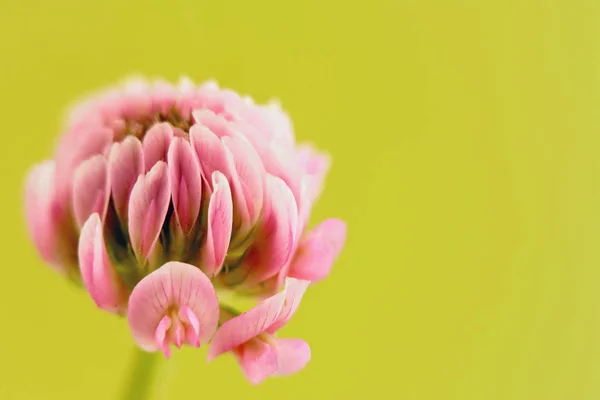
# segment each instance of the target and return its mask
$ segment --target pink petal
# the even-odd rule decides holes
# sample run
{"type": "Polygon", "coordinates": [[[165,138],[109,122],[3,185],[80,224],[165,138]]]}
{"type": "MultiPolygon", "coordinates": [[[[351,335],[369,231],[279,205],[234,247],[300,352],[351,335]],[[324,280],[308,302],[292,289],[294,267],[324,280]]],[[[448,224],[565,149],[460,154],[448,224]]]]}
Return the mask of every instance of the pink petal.
{"type": "Polygon", "coordinates": [[[133,249],[140,263],[145,264],[153,250],[157,242],[165,218],[168,211],[170,196],[169,180],[167,163],[160,161],[145,175],[140,175],[132,190],[130,198],[128,213],[129,215],[128,228],[133,249]]]}
{"type": "Polygon", "coordinates": [[[113,143],[109,158],[109,173],[112,191],[112,196],[118,217],[125,222],[128,218],[128,205],[131,192],[140,174],[144,173],[144,157],[141,142],[134,136],[128,136],[120,143],[113,143]]]}
{"type": "Polygon", "coordinates": [[[146,173],[159,161],[167,161],[167,154],[173,135],[173,131],[171,125],[168,123],[157,123],[148,130],[143,140],[143,148],[146,173]]]}
{"type": "Polygon", "coordinates": [[[243,372],[252,385],[257,385],[269,376],[277,372],[278,368],[278,358],[277,351],[270,345],[258,339],[253,340],[237,348],[233,352],[241,367],[243,372]]]}
{"type": "Polygon", "coordinates": [[[262,161],[250,143],[246,141],[229,137],[224,137],[222,141],[233,165],[236,172],[236,177],[239,181],[240,197],[238,209],[243,212],[242,219],[242,229],[247,226],[247,231],[252,227],[259,217],[262,212],[265,187],[265,170],[262,161]]]}
{"type": "Polygon", "coordinates": [[[185,234],[189,234],[199,215],[201,199],[201,177],[199,164],[189,143],[183,139],[179,138],[174,138],[171,143],[168,154],[168,162],[169,166],[171,191],[175,214],[180,226],[185,234]]]}
{"type": "Polygon", "coordinates": [[[157,346],[164,354],[166,358],[170,358],[171,355],[167,333],[172,323],[172,319],[168,315],[164,315],[160,321],[156,329],[154,334],[155,342],[157,346]]]}
{"type": "Polygon", "coordinates": [[[47,161],[37,165],[29,172],[26,184],[25,193],[25,209],[27,221],[28,232],[42,258],[47,262],[53,265],[58,269],[64,272],[62,266],[60,266],[59,247],[57,236],[59,234],[53,205],[56,200],[56,195],[54,183],[55,174],[55,165],[53,161],[47,161]]]}
{"type": "Polygon", "coordinates": [[[294,374],[304,368],[311,358],[311,353],[309,345],[305,341],[298,339],[277,339],[278,369],[275,374],[280,376],[294,374]]]}
{"type": "Polygon", "coordinates": [[[189,327],[186,332],[186,342],[192,346],[196,347],[200,347],[200,323],[198,319],[191,309],[187,306],[182,306],[180,309],[178,314],[180,319],[189,327]]]}
{"type": "Polygon", "coordinates": [[[297,150],[297,158],[304,171],[304,174],[311,177],[307,193],[311,203],[317,198],[321,191],[324,180],[326,175],[329,170],[331,162],[328,156],[325,154],[318,152],[310,146],[304,145],[297,150]]]}
{"type": "Polygon", "coordinates": [[[223,323],[213,338],[208,349],[208,361],[247,342],[264,332],[276,321],[286,299],[286,289],[264,300],[254,307],[247,311],[223,323]]]}
{"type": "Polygon", "coordinates": [[[252,285],[276,275],[288,261],[294,248],[298,216],[298,211],[294,197],[290,189],[282,180],[271,175],[267,175],[266,183],[268,195],[266,199],[263,225],[247,257],[247,262],[251,267],[245,282],[248,285],[252,285]]]}
{"type": "Polygon", "coordinates": [[[214,171],[218,171],[222,173],[227,177],[229,173],[228,161],[226,155],[224,146],[218,137],[206,127],[199,125],[193,125],[190,130],[190,140],[199,162],[203,178],[210,185],[210,180],[214,171]]]}
{"type": "MultiPolygon", "coordinates": [[[[189,308],[196,321],[192,324],[187,324],[182,318],[187,330],[198,331],[196,343],[188,343],[194,345],[200,345],[205,343],[210,339],[217,327],[219,315],[219,305],[217,295],[211,282],[199,269],[191,265],[179,262],[168,262],[140,281],[135,287],[129,299],[128,320],[132,334],[139,346],[148,351],[164,350],[164,344],[157,340],[158,327],[166,314],[171,318],[180,318],[180,312],[185,307],[189,308]]],[[[191,336],[186,333],[186,338],[191,336]]]]}
{"type": "Polygon", "coordinates": [[[346,238],[346,224],[342,220],[336,219],[329,219],[324,221],[310,232],[302,242],[298,248],[291,265],[288,275],[295,278],[308,280],[315,282],[324,278],[329,274],[334,263],[343,248],[346,238]]]}
{"type": "Polygon", "coordinates": [[[198,125],[207,127],[208,129],[220,138],[227,136],[236,136],[235,132],[225,118],[219,115],[216,115],[213,111],[206,109],[195,110],[192,114],[195,124],[198,125]]]}
{"type": "Polygon", "coordinates": [[[92,125],[84,130],[73,130],[63,137],[58,147],[56,159],[56,186],[58,193],[58,201],[68,207],[72,199],[72,195],[73,175],[82,162],[97,154],[102,154],[107,147],[112,143],[113,138],[113,134],[111,130],[106,128],[92,125]]]}
{"type": "Polygon", "coordinates": [[[232,231],[233,209],[231,192],[228,181],[222,173],[215,171],[212,175],[212,182],[213,192],[210,198],[208,210],[208,222],[206,234],[206,241],[203,250],[202,265],[205,272],[212,277],[219,273],[225,259],[229,245],[232,231]]]}
{"type": "Polygon", "coordinates": [[[110,194],[110,185],[108,173],[108,166],[105,158],[101,155],[96,155],[82,163],[77,169],[75,173],[73,187],[73,208],[75,219],[79,227],[81,228],[91,214],[98,213],[103,220],[108,206],[110,194]]]}
{"type": "Polygon", "coordinates": [[[287,278],[285,282],[285,287],[283,293],[285,293],[285,299],[283,307],[277,317],[276,321],[267,328],[265,331],[272,334],[276,332],[282,327],[287,324],[297,310],[304,294],[310,283],[309,281],[299,280],[292,278],[287,278]]]}
{"type": "Polygon", "coordinates": [[[83,226],[80,236],[78,252],[80,269],[83,282],[88,291],[98,307],[106,310],[110,312],[121,312],[126,304],[127,293],[120,281],[117,273],[110,261],[106,249],[103,234],[103,228],[102,223],[98,214],[94,213],[88,219],[83,226]]]}

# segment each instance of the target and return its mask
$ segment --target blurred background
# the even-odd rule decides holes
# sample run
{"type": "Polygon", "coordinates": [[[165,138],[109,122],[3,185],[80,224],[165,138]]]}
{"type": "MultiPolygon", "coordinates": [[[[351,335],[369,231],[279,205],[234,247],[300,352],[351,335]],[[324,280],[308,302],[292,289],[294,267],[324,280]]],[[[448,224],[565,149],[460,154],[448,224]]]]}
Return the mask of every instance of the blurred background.
{"type": "Polygon", "coordinates": [[[294,119],[298,139],[310,141],[333,155],[333,165],[326,188],[313,216],[313,223],[330,216],[345,218],[349,226],[348,244],[329,278],[309,290],[299,311],[281,335],[305,338],[312,346],[313,360],[300,374],[250,387],[232,357],[222,357],[206,366],[205,349],[177,351],[170,364],[169,398],[326,399],[335,397],[365,399],[597,399],[600,394],[600,154],[600,3],[586,0],[424,1],[409,0],[335,1],[210,1],[192,0],[156,1],[0,0],[0,97],[4,150],[0,159],[3,190],[0,239],[3,261],[0,295],[1,326],[0,399],[111,399],[118,395],[134,346],[125,322],[96,309],[85,292],[77,290],[42,264],[26,234],[22,209],[23,178],[30,165],[50,157],[62,125],[65,108],[82,95],[137,72],[174,80],[185,73],[198,82],[210,78],[262,102],[277,96],[294,119]]]}

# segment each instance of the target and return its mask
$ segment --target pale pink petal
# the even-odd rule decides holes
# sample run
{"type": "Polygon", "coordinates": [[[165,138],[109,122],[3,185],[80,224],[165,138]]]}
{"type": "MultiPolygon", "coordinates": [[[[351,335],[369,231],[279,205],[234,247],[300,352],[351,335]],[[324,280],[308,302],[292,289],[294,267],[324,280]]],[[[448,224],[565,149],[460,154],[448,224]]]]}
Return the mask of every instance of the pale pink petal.
{"type": "Polygon", "coordinates": [[[222,141],[234,167],[239,183],[244,204],[239,206],[245,214],[242,219],[243,225],[250,227],[256,222],[260,215],[263,207],[265,184],[265,172],[264,167],[260,158],[250,143],[241,139],[237,139],[229,137],[224,137],[222,141]]]}
{"type": "Polygon", "coordinates": [[[25,190],[25,208],[28,232],[42,258],[47,262],[53,265],[59,270],[65,272],[60,264],[58,237],[58,228],[56,218],[54,214],[53,205],[56,201],[55,182],[55,165],[53,161],[47,161],[35,166],[28,174],[25,190]]]}
{"type": "Polygon", "coordinates": [[[277,319],[286,299],[286,291],[284,290],[264,300],[254,307],[247,311],[223,323],[211,341],[208,351],[208,359],[209,361],[222,354],[235,348],[256,337],[269,328],[277,319]]]}
{"type": "Polygon", "coordinates": [[[174,86],[168,82],[159,80],[159,81],[154,82],[152,89],[152,94],[151,98],[152,102],[152,111],[156,113],[161,113],[164,115],[168,114],[169,112],[175,104],[177,95],[176,90],[174,86]]]}
{"type": "Polygon", "coordinates": [[[132,190],[128,210],[129,218],[128,223],[128,227],[131,243],[139,262],[143,264],[147,261],[154,248],[159,237],[160,232],[169,207],[170,199],[170,193],[167,163],[160,161],[145,175],[140,175],[132,190]]]}
{"type": "Polygon", "coordinates": [[[198,159],[203,177],[207,184],[211,184],[210,180],[214,171],[218,171],[222,173],[227,177],[229,174],[228,162],[224,146],[218,137],[206,127],[199,125],[193,125],[190,130],[190,141],[198,159]]]}
{"type": "Polygon", "coordinates": [[[63,137],[58,147],[56,157],[56,185],[58,199],[61,204],[67,207],[72,200],[72,192],[73,178],[75,171],[82,162],[97,154],[101,154],[111,145],[113,138],[113,131],[104,127],[91,125],[89,128],[73,130],[63,137]]]}
{"type": "Polygon", "coordinates": [[[270,345],[260,340],[255,339],[235,349],[233,352],[241,367],[244,374],[253,386],[258,384],[271,375],[277,372],[278,368],[278,358],[277,351],[270,345]]]}
{"type": "Polygon", "coordinates": [[[282,180],[271,175],[267,175],[266,183],[267,191],[263,224],[247,257],[247,264],[251,266],[245,284],[252,285],[276,275],[288,261],[294,248],[298,216],[298,211],[294,197],[290,189],[282,180]]]}
{"type": "Polygon", "coordinates": [[[158,123],[152,126],[147,132],[143,140],[143,146],[145,169],[147,173],[158,161],[167,161],[167,154],[173,135],[173,129],[169,123],[164,122],[162,123],[158,123]]]}
{"type": "Polygon", "coordinates": [[[329,156],[323,153],[317,152],[312,146],[304,145],[297,150],[297,158],[302,168],[307,179],[307,187],[306,194],[311,205],[316,200],[320,193],[326,176],[331,164],[329,156]]]}
{"type": "Polygon", "coordinates": [[[310,283],[309,281],[300,280],[292,278],[287,278],[285,281],[285,286],[283,292],[285,295],[285,299],[284,304],[276,319],[266,330],[266,332],[273,334],[286,324],[292,317],[297,310],[304,294],[310,283]]]}
{"type": "Polygon", "coordinates": [[[117,273],[110,261],[106,249],[103,234],[103,228],[102,223],[98,214],[94,212],[88,219],[83,226],[80,234],[78,252],[80,270],[83,282],[90,295],[98,307],[111,312],[121,312],[126,304],[127,293],[119,278],[117,273]]]}
{"type": "Polygon", "coordinates": [[[311,358],[311,353],[309,345],[305,341],[298,339],[277,339],[278,369],[275,374],[280,376],[294,374],[304,368],[311,358]]]}
{"type": "Polygon", "coordinates": [[[231,192],[228,181],[222,173],[215,171],[212,176],[212,182],[213,192],[210,197],[208,211],[208,223],[206,233],[206,241],[203,250],[202,263],[202,267],[208,276],[212,277],[219,273],[225,259],[229,245],[232,231],[233,209],[231,192]]]}
{"type": "Polygon", "coordinates": [[[82,163],[77,169],[74,176],[73,191],[73,208],[75,219],[79,227],[81,228],[91,214],[98,213],[101,219],[104,219],[108,205],[110,194],[110,185],[108,173],[108,166],[105,157],[101,155],[96,155],[82,163]]]}
{"type": "Polygon", "coordinates": [[[185,234],[189,234],[199,215],[201,199],[201,177],[199,164],[190,145],[186,140],[179,138],[174,138],[171,143],[168,154],[168,160],[170,176],[170,183],[173,203],[175,214],[180,226],[185,234]]]}
{"type": "Polygon", "coordinates": [[[313,229],[301,243],[298,248],[294,256],[288,275],[295,278],[308,280],[315,282],[324,278],[329,274],[334,263],[343,248],[346,238],[346,225],[344,221],[337,219],[327,219],[313,229]]]}
{"type": "Polygon", "coordinates": [[[127,221],[128,217],[128,205],[131,192],[140,174],[144,173],[144,157],[141,142],[134,136],[128,136],[120,143],[114,143],[111,149],[109,159],[109,173],[112,192],[112,196],[117,214],[121,221],[127,221]]]}
{"type": "Polygon", "coordinates": [[[192,113],[195,124],[207,127],[213,133],[220,138],[227,136],[236,136],[236,134],[232,127],[228,122],[223,116],[217,115],[212,111],[207,109],[200,109],[202,110],[197,110],[192,113]]]}
{"type": "Polygon", "coordinates": [[[128,316],[129,325],[133,336],[140,347],[149,351],[155,351],[165,347],[157,339],[157,328],[165,315],[169,315],[171,319],[179,316],[178,310],[187,307],[195,317],[195,323],[186,326],[186,330],[191,329],[198,332],[196,343],[189,343],[193,345],[200,345],[205,343],[210,339],[217,327],[219,315],[219,305],[217,296],[211,281],[197,267],[179,262],[170,262],[165,264],[140,281],[135,287],[129,299],[128,316]]]}

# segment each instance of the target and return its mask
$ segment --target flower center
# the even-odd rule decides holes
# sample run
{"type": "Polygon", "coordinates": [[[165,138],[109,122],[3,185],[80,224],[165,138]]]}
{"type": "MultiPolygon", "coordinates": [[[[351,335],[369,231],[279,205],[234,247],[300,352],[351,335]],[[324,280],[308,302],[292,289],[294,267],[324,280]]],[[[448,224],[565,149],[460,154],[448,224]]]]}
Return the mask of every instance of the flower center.
{"type": "Polygon", "coordinates": [[[173,127],[176,134],[187,134],[192,124],[191,117],[183,117],[178,109],[173,106],[168,112],[158,112],[136,118],[127,118],[119,119],[111,123],[109,127],[113,129],[115,141],[120,141],[129,135],[134,136],[141,140],[143,139],[147,131],[155,124],[164,122],[168,123],[173,127]]]}

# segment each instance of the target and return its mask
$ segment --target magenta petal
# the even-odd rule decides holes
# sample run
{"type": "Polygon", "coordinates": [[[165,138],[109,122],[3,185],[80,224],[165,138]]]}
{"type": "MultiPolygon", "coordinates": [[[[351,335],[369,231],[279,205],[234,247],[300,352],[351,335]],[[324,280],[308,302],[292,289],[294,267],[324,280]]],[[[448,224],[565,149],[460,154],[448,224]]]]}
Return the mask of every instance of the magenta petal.
{"type": "Polygon", "coordinates": [[[42,258],[47,262],[53,265],[58,269],[64,272],[60,264],[57,237],[59,233],[53,205],[56,200],[55,183],[55,165],[53,161],[46,161],[46,162],[36,165],[30,172],[27,178],[25,193],[25,209],[27,221],[28,232],[42,258]]]}
{"type": "Polygon", "coordinates": [[[103,234],[103,228],[102,223],[98,214],[94,213],[88,219],[83,226],[80,236],[78,252],[80,269],[83,282],[89,293],[98,307],[111,312],[119,312],[123,310],[126,304],[127,293],[120,281],[116,271],[110,261],[106,249],[103,234]]]}
{"type": "Polygon", "coordinates": [[[190,145],[186,140],[179,138],[174,138],[171,143],[168,154],[168,162],[169,166],[171,191],[175,214],[180,225],[184,233],[189,234],[199,215],[201,199],[201,177],[199,164],[190,145]]]}
{"type": "Polygon", "coordinates": [[[194,125],[190,130],[190,140],[199,162],[202,174],[207,184],[209,184],[214,171],[222,172],[225,176],[229,175],[228,161],[226,156],[225,149],[220,139],[206,127],[199,125],[194,125]]]}
{"type": "Polygon", "coordinates": [[[238,208],[243,210],[242,224],[250,228],[258,219],[262,211],[265,186],[265,172],[264,167],[260,158],[250,143],[241,139],[225,137],[222,140],[226,150],[230,156],[236,173],[236,177],[239,181],[241,193],[240,200],[244,204],[239,204],[238,208]]]}
{"type": "Polygon", "coordinates": [[[215,171],[212,175],[212,182],[213,192],[210,198],[208,210],[208,223],[206,233],[206,241],[203,249],[202,264],[203,270],[211,277],[216,275],[220,271],[226,256],[230,241],[232,231],[233,209],[231,192],[228,181],[222,173],[215,171]]]}
{"type": "Polygon", "coordinates": [[[311,353],[309,345],[305,341],[298,339],[277,339],[278,369],[275,374],[281,376],[293,374],[304,368],[311,358],[311,353]]]}
{"type": "Polygon", "coordinates": [[[344,221],[337,219],[329,219],[324,221],[310,232],[299,246],[292,262],[288,275],[295,278],[308,280],[315,282],[324,278],[329,274],[334,263],[343,248],[346,238],[346,225],[344,221]]]}
{"type": "Polygon", "coordinates": [[[278,355],[276,350],[270,345],[258,339],[255,339],[234,350],[233,352],[244,374],[253,385],[257,385],[271,375],[275,374],[278,370],[278,355]]]}
{"type": "Polygon", "coordinates": [[[128,204],[131,192],[140,174],[144,173],[144,158],[141,141],[133,136],[128,136],[122,142],[113,144],[110,152],[109,161],[109,173],[112,192],[112,196],[117,214],[121,221],[127,221],[128,204]]]}
{"type": "MultiPolygon", "coordinates": [[[[186,337],[193,336],[188,333],[190,329],[197,333],[197,342],[200,346],[210,339],[217,327],[219,315],[219,305],[217,295],[211,282],[198,268],[191,265],[179,262],[170,262],[165,264],[140,281],[135,287],[129,299],[128,320],[132,334],[139,346],[148,351],[164,350],[165,345],[156,339],[160,337],[157,329],[166,314],[173,320],[177,318],[179,323],[183,323],[186,330],[186,337]],[[188,323],[192,317],[181,318],[179,312],[185,307],[189,308],[195,319],[195,323],[188,323]]],[[[170,337],[170,331],[164,334],[170,342],[174,343],[175,339],[170,337]]],[[[170,326],[176,325],[172,320],[170,326]]]]}
{"type": "Polygon", "coordinates": [[[248,255],[248,263],[252,266],[245,283],[249,285],[255,284],[276,275],[288,261],[294,248],[298,216],[298,212],[295,199],[290,189],[282,180],[271,175],[267,175],[266,183],[268,196],[266,200],[263,224],[256,240],[248,255]]]}
{"type": "Polygon", "coordinates": [[[140,175],[132,190],[130,198],[128,213],[129,214],[128,227],[131,241],[133,249],[140,263],[144,264],[153,250],[159,237],[160,232],[169,207],[170,197],[169,181],[167,163],[160,161],[145,175],[140,175]]]}
{"type": "Polygon", "coordinates": [[[173,129],[169,123],[157,123],[148,130],[143,140],[143,147],[145,168],[147,173],[158,161],[167,161],[167,154],[173,135],[173,129]]]}
{"type": "Polygon", "coordinates": [[[213,338],[209,346],[208,353],[208,361],[247,342],[264,332],[276,321],[286,299],[286,289],[264,300],[254,307],[247,311],[223,323],[213,338]]]}
{"type": "Polygon", "coordinates": [[[77,169],[75,173],[73,187],[73,207],[75,219],[79,227],[81,228],[91,214],[98,213],[103,220],[108,206],[110,191],[110,185],[108,173],[108,166],[105,158],[101,155],[96,155],[82,163],[77,169]]]}
{"type": "Polygon", "coordinates": [[[283,293],[285,293],[285,302],[276,320],[266,330],[266,332],[273,334],[286,324],[292,317],[297,310],[304,294],[310,283],[309,281],[300,280],[292,278],[286,278],[283,293]]]}

